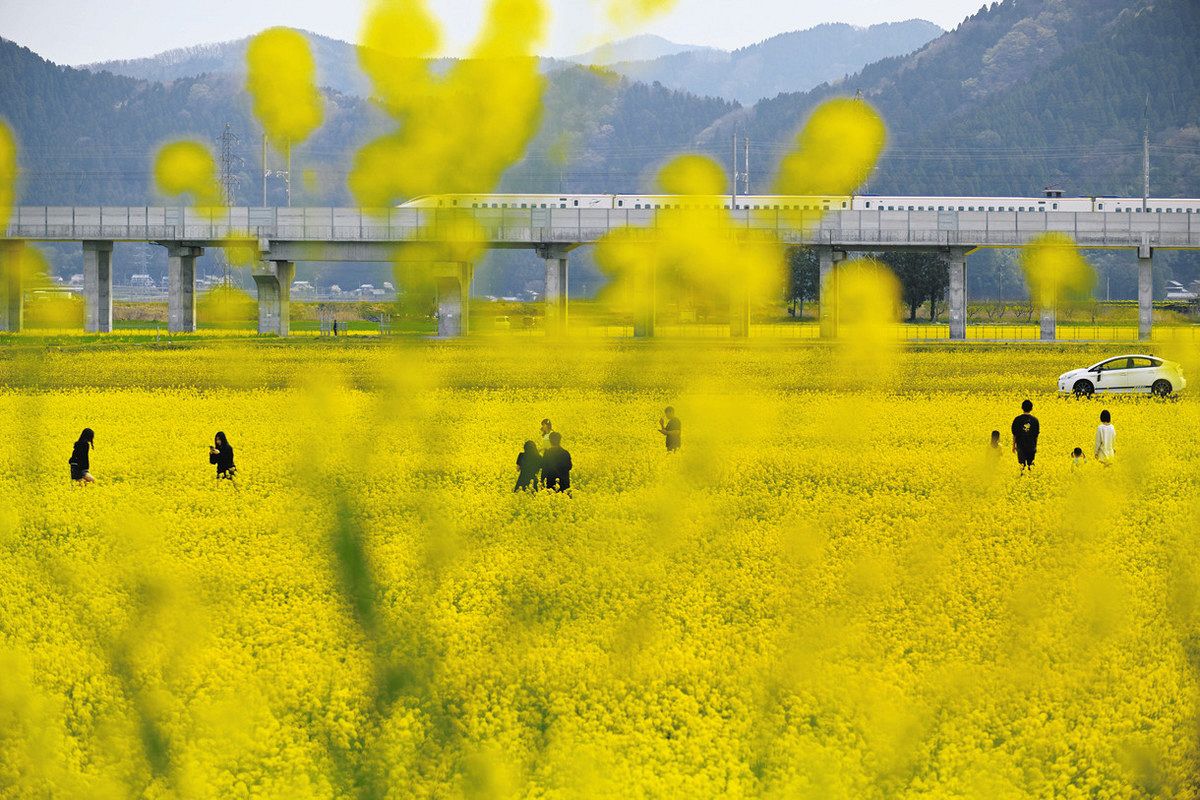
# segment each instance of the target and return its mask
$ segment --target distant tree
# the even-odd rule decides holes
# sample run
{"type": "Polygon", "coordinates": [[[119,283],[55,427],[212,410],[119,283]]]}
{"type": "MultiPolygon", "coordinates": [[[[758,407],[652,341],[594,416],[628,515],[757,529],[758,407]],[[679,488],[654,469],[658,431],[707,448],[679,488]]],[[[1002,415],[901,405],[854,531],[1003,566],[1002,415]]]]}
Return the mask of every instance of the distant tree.
{"type": "Polygon", "coordinates": [[[936,320],[937,310],[937,303],[944,299],[949,283],[949,272],[945,261],[938,255],[925,252],[900,251],[887,253],[883,256],[883,261],[889,265],[901,283],[903,301],[910,311],[909,321],[915,321],[920,306],[928,300],[930,306],[930,321],[936,320]]]}
{"type": "Polygon", "coordinates": [[[818,301],[820,294],[819,259],[816,249],[803,247],[792,247],[787,250],[788,278],[786,300],[789,304],[789,314],[799,319],[803,318],[805,301],[818,301]]]}

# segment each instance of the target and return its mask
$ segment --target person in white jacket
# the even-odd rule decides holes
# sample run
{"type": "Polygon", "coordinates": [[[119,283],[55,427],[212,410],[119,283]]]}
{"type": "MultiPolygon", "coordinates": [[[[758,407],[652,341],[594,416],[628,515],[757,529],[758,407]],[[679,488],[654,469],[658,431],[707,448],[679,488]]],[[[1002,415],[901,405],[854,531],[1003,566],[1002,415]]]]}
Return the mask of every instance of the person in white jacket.
{"type": "Polygon", "coordinates": [[[1105,465],[1111,464],[1115,457],[1115,447],[1116,431],[1111,422],[1111,413],[1107,410],[1103,410],[1100,417],[1101,424],[1097,428],[1095,439],[1095,459],[1105,465]]]}

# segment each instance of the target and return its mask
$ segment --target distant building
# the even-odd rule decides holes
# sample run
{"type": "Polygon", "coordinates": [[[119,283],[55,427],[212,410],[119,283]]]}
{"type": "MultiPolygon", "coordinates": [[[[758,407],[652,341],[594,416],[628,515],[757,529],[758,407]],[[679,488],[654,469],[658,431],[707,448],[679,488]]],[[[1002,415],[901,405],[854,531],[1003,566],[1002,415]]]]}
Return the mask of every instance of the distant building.
{"type": "Polygon", "coordinates": [[[291,287],[291,294],[294,299],[315,299],[317,295],[316,288],[308,281],[294,281],[291,287]]]}

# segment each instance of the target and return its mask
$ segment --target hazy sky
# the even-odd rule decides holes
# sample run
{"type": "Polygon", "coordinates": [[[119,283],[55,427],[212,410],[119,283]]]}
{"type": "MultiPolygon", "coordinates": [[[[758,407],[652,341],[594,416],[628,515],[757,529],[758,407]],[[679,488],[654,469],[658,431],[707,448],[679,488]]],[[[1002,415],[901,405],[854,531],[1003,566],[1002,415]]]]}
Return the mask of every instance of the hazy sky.
{"type": "MultiPolygon", "coordinates": [[[[0,0],[0,36],[13,40],[58,63],[76,64],[148,55],[173,48],[238,38],[273,25],[289,25],[354,42],[367,0],[89,0],[0,0]]],[[[565,55],[583,51],[597,44],[637,32],[654,32],[678,42],[734,48],[783,32],[835,21],[859,25],[921,17],[950,29],[980,6],[983,0],[846,0],[837,3],[809,0],[678,0],[675,10],[636,31],[614,31],[598,9],[602,0],[550,0],[554,17],[543,55],[565,55]]],[[[461,52],[473,35],[486,0],[429,0],[444,21],[448,52],[461,52]]]]}

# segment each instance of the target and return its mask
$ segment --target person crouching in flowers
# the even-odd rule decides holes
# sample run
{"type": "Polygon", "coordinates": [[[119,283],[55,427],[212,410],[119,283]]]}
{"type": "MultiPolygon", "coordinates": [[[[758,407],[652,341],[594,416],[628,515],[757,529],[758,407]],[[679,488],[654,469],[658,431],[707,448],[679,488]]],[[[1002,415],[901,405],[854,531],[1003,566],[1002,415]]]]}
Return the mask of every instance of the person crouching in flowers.
{"type": "Polygon", "coordinates": [[[95,483],[95,479],[90,473],[89,451],[94,448],[94,431],[90,428],[85,428],[78,439],[74,444],[72,454],[69,460],[72,481],[82,485],[95,483]]]}
{"type": "Polygon", "coordinates": [[[216,465],[216,477],[220,479],[233,480],[237,474],[237,469],[234,462],[234,451],[223,432],[216,432],[213,444],[209,448],[209,458],[210,464],[216,465]]]}
{"type": "Polygon", "coordinates": [[[1072,465],[1075,469],[1086,463],[1086,457],[1081,447],[1075,447],[1072,453],[1072,465]]]}
{"type": "Polygon", "coordinates": [[[542,457],[534,441],[526,441],[523,451],[518,455],[516,463],[519,470],[519,475],[513,492],[525,491],[538,491],[538,477],[542,467],[542,457]]]}

